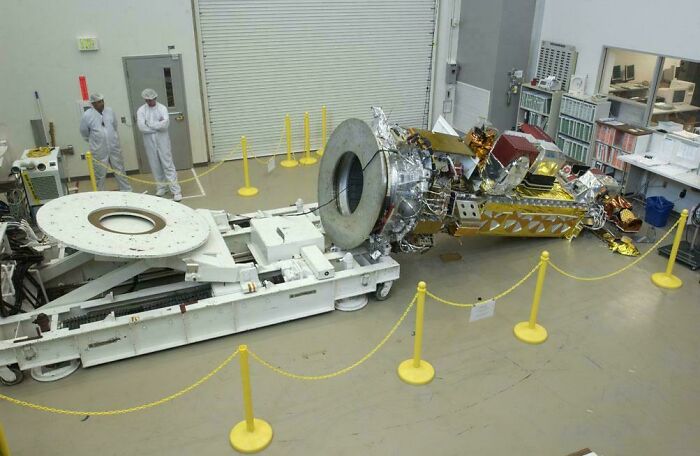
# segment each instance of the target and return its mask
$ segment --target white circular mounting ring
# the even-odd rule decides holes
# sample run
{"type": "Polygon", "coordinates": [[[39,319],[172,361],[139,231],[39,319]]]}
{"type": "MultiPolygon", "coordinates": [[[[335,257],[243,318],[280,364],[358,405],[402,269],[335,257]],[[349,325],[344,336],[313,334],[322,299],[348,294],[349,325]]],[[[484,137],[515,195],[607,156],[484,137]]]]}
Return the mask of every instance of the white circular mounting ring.
{"type": "Polygon", "coordinates": [[[192,251],[205,243],[209,235],[209,226],[206,220],[191,208],[175,202],[150,195],[125,192],[90,192],[65,196],[51,201],[42,207],[37,214],[37,223],[44,233],[77,250],[97,255],[120,258],[156,258],[173,256],[192,251]]]}

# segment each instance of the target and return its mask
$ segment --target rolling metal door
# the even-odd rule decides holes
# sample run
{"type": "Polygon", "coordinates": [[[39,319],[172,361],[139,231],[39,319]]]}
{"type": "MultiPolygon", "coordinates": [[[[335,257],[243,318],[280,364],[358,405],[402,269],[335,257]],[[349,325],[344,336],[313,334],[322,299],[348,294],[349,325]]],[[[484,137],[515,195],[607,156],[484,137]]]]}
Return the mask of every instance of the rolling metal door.
{"type": "Polygon", "coordinates": [[[240,156],[240,137],[245,134],[252,154],[263,155],[286,151],[284,141],[278,149],[286,112],[292,116],[294,151],[303,151],[303,112],[309,111],[311,119],[311,149],[320,148],[322,104],[328,107],[328,135],[337,124],[350,116],[370,120],[370,106],[382,106],[392,121],[407,126],[427,127],[432,48],[435,25],[435,0],[410,0],[399,2],[391,0],[355,1],[285,0],[198,0],[198,25],[213,161],[240,156]]]}

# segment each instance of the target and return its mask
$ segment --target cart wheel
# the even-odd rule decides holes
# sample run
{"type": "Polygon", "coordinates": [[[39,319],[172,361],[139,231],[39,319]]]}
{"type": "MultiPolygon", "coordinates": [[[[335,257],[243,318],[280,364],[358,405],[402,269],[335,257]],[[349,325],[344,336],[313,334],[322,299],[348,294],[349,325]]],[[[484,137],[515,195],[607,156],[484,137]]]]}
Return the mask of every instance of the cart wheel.
{"type": "Polygon", "coordinates": [[[22,382],[24,378],[24,374],[19,368],[18,366],[14,365],[5,367],[14,375],[14,379],[7,379],[0,375],[0,383],[5,386],[12,386],[18,384],[22,382]]]}
{"type": "Polygon", "coordinates": [[[393,285],[393,281],[389,281],[377,285],[377,288],[375,292],[375,297],[378,301],[382,301],[387,299],[389,295],[393,285]]]}

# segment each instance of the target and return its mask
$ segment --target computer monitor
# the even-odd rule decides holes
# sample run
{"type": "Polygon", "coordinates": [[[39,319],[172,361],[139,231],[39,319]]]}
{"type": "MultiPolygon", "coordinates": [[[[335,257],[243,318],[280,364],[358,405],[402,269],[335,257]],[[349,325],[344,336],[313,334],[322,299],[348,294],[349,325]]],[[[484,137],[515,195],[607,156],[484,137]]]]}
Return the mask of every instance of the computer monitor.
{"type": "Polygon", "coordinates": [[[677,66],[673,65],[663,70],[662,75],[662,81],[671,83],[670,82],[676,77],[676,67],[677,66]]]}
{"type": "Polygon", "coordinates": [[[679,90],[673,90],[672,101],[672,103],[676,104],[679,103],[683,103],[685,99],[686,91],[687,90],[681,89],[679,90]]]}
{"type": "Polygon", "coordinates": [[[623,81],[624,77],[623,79],[622,69],[621,65],[614,65],[613,68],[611,82],[619,82],[623,81]]]}
{"type": "Polygon", "coordinates": [[[628,81],[633,81],[635,78],[635,68],[634,64],[630,65],[626,65],[625,68],[625,80],[628,81]]]}
{"type": "Polygon", "coordinates": [[[689,92],[687,88],[659,88],[657,91],[657,96],[663,99],[666,104],[681,104],[690,102],[687,99],[689,92]]]}

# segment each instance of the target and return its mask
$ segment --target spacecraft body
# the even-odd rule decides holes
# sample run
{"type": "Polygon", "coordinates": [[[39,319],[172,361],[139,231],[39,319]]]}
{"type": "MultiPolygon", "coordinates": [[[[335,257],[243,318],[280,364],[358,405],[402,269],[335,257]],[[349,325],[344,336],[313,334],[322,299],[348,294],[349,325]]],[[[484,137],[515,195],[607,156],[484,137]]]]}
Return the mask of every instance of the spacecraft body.
{"type": "Polygon", "coordinates": [[[483,235],[529,237],[574,237],[585,224],[594,223],[594,215],[601,211],[596,199],[601,192],[613,191],[618,187],[614,180],[588,171],[580,177],[572,173],[558,147],[550,141],[519,132],[504,132],[499,137],[493,129],[475,128],[465,136],[391,125],[381,109],[373,108],[373,122],[371,126],[358,119],[349,119],[340,124],[331,135],[320,164],[318,192],[319,212],[324,229],[333,242],[343,248],[353,248],[367,241],[376,256],[394,252],[423,252],[433,246],[435,234],[443,232],[455,237],[483,235]]]}

